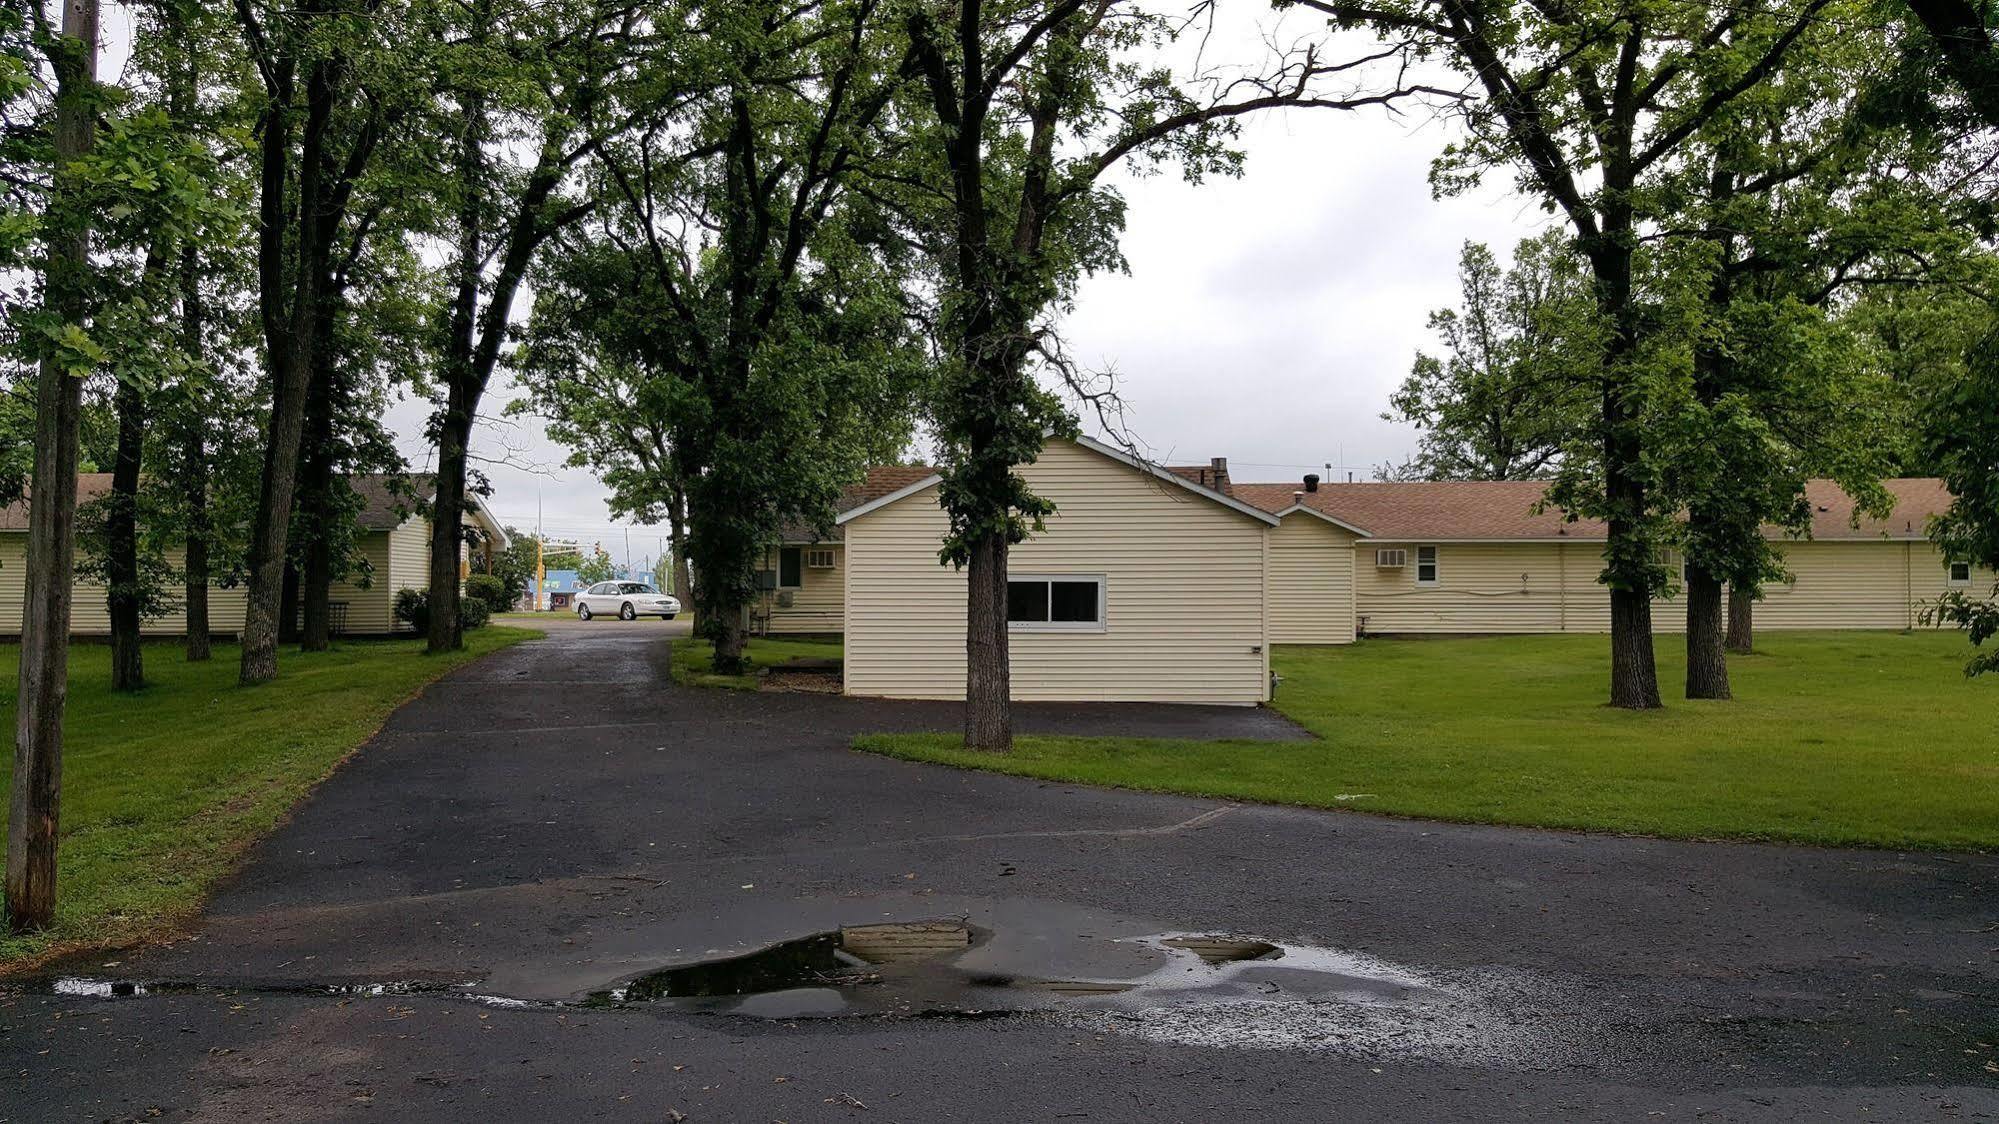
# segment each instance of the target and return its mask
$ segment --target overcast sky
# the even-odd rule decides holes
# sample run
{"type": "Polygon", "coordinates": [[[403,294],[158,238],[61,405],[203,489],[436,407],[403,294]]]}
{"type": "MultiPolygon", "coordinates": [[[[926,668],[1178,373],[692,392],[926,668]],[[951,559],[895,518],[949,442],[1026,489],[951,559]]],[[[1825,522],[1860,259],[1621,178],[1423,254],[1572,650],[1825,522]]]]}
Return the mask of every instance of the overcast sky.
{"type": "MultiPolygon", "coordinates": [[[[1173,175],[1117,181],[1130,203],[1125,247],[1132,272],[1089,279],[1061,328],[1073,357],[1090,367],[1117,371],[1134,433],[1162,462],[1178,463],[1227,456],[1237,480],[1290,480],[1330,463],[1336,478],[1404,458],[1413,450],[1414,432],[1379,417],[1419,347],[1435,347],[1424,324],[1430,310],[1456,302],[1455,261],[1465,239],[1485,240],[1504,258],[1516,240],[1543,228],[1546,218],[1500,182],[1472,196],[1435,202],[1428,188],[1428,163],[1449,138],[1448,127],[1420,112],[1394,119],[1380,111],[1305,110],[1258,118],[1246,130],[1246,175],[1193,187],[1173,175]]],[[[604,490],[587,470],[563,467],[566,454],[530,422],[482,422],[477,452],[511,462],[484,466],[496,489],[490,504],[505,521],[526,528],[540,520],[550,534],[600,542],[622,561],[627,530],[609,521],[604,490]]],[[[1312,23],[1295,15],[1276,25],[1263,4],[1234,5],[1239,24],[1219,35],[1210,52],[1254,50],[1256,34],[1310,32],[1312,23]]],[[[430,460],[421,435],[427,404],[406,401],[391,416],[406,455],[419,467],[430,460]]],[[[662,530],[643,528],[630,532],[633,562],[656,555],[662,530]]],[[[495,416],[516,391],[496,385],[486,412],[495,416]]]]}

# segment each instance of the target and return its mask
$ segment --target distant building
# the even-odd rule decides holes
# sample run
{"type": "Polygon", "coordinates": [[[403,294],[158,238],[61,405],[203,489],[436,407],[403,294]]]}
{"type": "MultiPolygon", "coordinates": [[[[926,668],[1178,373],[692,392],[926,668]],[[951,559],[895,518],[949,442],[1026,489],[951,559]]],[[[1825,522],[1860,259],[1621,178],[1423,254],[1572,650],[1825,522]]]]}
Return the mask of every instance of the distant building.
{"type": "Polygon", "coordinates": [[[571,606],[575,594],[582,585],[574,569],[546,570],[538,589],[534,579],[530,578],[527,594],[530,609],[537,611],[554,610],[566,610],[571,606]]]}
{"type": "MultiPolygon", "coordinates": [[[[569,610],[573,606],[575,593],[591,584],[581,581],[575,569],[548,569],[538,591],[533,577],[529,577],[528,586],[520,601],[521,608],[531,611],[569,610]]],[[[652,582],[652,575],[636,567],[615,566],[608,580],[652,582]]]]}
{"type": "MultiPolygon", "coordinates": [[[[409,631],[411,625],[394,617],[393,599],[399,589],[427,590],[429,580],[430,523],[425,513],[434,490],[431,476],[415,474],[399,481],[386,475],[370,474],[347,476],[347,483],[361,499],[355,552],[362,565],[345,579],[332,583],[330,608],[334,633],[346,635],[385,635],[409,631]]],[[[0,508],[0,636],[19,635],[25,599],[25,556],[29,503],[25,500],[0,508]]],[[[463,520],[472,540],[462,551],[461,573],[466,572],[475,553],[488,569],[495,553],[507,547],[507,535],[480,497],[468,492],[463,520]]],[[[80,577],[74,585],[71,626],[73,635],[104,635],[110,631],[106,588],[80,577]]],[[[212,633],[233,636],[242,629],[248,593],[241,583],[210,586],[209,620],[212,633]]],[[[99,500],[111,490],[110,473],[80,474],[76,481],[79,505],[99,500]]],[[[142,622],[145,635],[173,635],[185,631],[185,617],[179,608],[142,622]]],[[[182,566],[185,551],[175,547],[164,552],[169,566],[182,566]]]]}

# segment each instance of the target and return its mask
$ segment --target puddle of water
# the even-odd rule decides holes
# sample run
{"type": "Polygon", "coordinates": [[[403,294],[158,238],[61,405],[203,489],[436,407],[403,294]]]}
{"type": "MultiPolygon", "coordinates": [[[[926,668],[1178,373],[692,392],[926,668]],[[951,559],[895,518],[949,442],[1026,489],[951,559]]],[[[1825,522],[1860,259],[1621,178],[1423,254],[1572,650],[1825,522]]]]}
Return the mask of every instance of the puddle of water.
{"type": "Polygon", "coordinates": [[[1193,952],[1210,965],[1241,961],[1272,958],[1283,955],[1278,946],[1262,941],[1213,936],[1164,937],[1159,943],[1169,947],[1193,952]]]}
{"type": "Polygon", "coordinates": [[[1022,1013],[1076,1008],[1120,1012],[1209,1004],[1281,1001],[1377,1006],[1426,1002],[1436,990],[1418,976],[1336,950],[1280,944],[1252,937],[1211,933],[1170,933],[1132,937],[1071,937],[1067,945],[1050,949],[1046,934],[986,932],[961,921],[922,921],[850,926],[780,942],[754,951],[659,969],[589,995],[585,1002],[603,1006],[662,1001],[690,1010],[783,1019],[873,1015],[1022,1013]],[[1039,973],[1064,961],[1096,971],[1039,973]],[[1006,948],[994,949],[995,937],[1005,938],[1006,948]]]}
{"type": "Polygon", "coordinates": [[[662,1004],[682,1011],[781,1020],[865,1017],[970,1019],[1032,1017],[1083,1030],[1178,1044],[1233,1048],[1322,1050],[1477,1065],[1537,1064],[1590,1050],[1585,1032],[1539,1015],[1552,1003],[1549,980],[1494,971],[1428,972],[1335,948],[1288,943],[1229,932],[1158,932],[1148,923],[1065,904],[1015,901],[967,908],[967,917],[841,925],[852,904],[813,905],[824,928],[756,949],[663,967],[592,989],[533,991],[529,978],[254,984],[63,977],[43,985],[59,995],[112,999],[172,993],[229,994],[252,991],[303,996],[389,996],[428,994],[500,1008],[662,1004]]]}
{"type": "MultiPolygon", "coordinates": [[[[974,929],[963,921],[934,920],[848,926],[775,944],[748,953],[668,967],[638,977],[621,985],[591,993],[585,1002],[600,1005],[675,999],[693,1000],[753,996],[729,1007],[736,1013],[773,1017],[820,1017],[848,1012],[845,991],[881,982],[883,968],[937,960],[968,950],[974,941],[974,929]]],[[[715,1004],[693,1004],[712,1009],[715,1004]]]]}

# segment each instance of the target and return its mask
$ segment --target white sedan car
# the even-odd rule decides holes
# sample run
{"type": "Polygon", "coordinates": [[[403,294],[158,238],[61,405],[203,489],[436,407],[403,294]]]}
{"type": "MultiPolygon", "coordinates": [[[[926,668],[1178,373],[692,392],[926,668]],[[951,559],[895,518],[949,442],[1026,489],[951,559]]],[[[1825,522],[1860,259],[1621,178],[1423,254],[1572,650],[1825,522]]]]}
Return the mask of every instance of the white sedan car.
{"type": "Polygon", "coordinates": [[[667,620],[673,619],[680,610],[680,604],[675,597],[663,593],[650,584],[627,581],[598,582],[576,595],[575,604],[578,618],[587,621],[598,615],[615,615],[627,621],[643,616],[659,616],[667,620]]]}

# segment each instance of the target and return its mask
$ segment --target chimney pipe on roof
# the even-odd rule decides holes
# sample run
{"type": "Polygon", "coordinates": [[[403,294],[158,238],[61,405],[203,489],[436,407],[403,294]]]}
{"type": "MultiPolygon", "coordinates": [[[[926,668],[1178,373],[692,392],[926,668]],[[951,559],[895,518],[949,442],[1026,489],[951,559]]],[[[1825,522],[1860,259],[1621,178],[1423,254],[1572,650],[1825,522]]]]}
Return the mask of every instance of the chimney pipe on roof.
{"type": "Polygon", "coordinates": [[[1303,498],[1305,493],[1301,491],[1294,491],[1293,496],[1293,501],[1294,505],[1302,504],[1303,498]]]}
{"type": "Polygon", "coordinates": [[[1227,457],[1216,457],[1211,459],[1210,469],[1212,477],[1211,487],[1219,491],[1227,491],[1229,483],[1227,457]]]}
{"type": "Polygon", "coordinates": [[[1304,489],[1305,492],[1318,492],[1320,481],[1320,476],[1316,474],[1307,474],[1303,477],[1304,489]]]}

